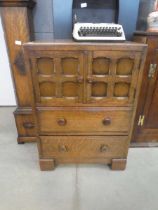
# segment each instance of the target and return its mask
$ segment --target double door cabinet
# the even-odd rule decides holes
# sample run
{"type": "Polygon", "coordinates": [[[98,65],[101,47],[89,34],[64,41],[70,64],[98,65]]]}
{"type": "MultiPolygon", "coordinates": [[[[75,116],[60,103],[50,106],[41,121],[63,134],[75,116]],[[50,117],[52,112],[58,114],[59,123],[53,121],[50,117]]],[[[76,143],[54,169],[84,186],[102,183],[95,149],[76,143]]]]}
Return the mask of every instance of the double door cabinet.
{"type": "Polygon", "coordinates": [[[129,145],[131,138],[137,103],[143,72],[143,67],[146,51],[146,45],[130,43],[76,43],[72,41],[56,41],[49,43],[36,43],[38,42],[27,43],[23,45],[25,60],[29,82],[30,93],[32,104],[33,114],[38,142],[38,146],[41,170],[50,170],[60,163],[99,163],[110,164],[113,170],[121,170],[125,169],[129,145]]]}

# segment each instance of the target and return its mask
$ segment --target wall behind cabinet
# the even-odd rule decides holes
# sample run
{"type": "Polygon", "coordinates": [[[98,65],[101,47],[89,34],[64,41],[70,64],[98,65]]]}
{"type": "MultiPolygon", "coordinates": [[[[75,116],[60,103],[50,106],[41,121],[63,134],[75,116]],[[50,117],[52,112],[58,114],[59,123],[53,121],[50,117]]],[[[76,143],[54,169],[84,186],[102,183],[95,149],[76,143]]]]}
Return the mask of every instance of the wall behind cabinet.
{"type": "Polygon", "coordinates": [[[14,106],[16,105],[15,96],[14,92],[12,79],[11,77],[9,61],[7,52],[7,48],[6,46],[4,34],[2,26],[1,17],[0,18],[0,106],[14,106]]]}
{"type": "Polygon", "coordinates": [[[53,0],[36,0],[36,5],[33,11],[34,30],[35,34],[35,39],[38,40],[52,40],[54,38],[54,34],[53,25],[54,24],[53,17],[53,0]]]}
{"type": "MultiPolygon", "coordinates": [[[[72,38],[72,4],[73,0],[37,0],[37,2],[36,6],[34,10],[34,16],[35,36],[36,40],[50,40],[54,38],[59,39],[63,39],[72,38]]],[[[136,29],[137,18],[138,16],[139,2],[141,0],[120,0],[120,8],[119,23],[123,25],[126,35],[126,36],[129,41],[132,37],[133,33],[136,29]]],[[[86,2],[86,0],[83,1],[86,2]]]]}
{"type": "MultiPolygon", "coordinates": [[[[71,38],[72,36],[72,0],[53,0],[53,6],[54,26],[54,37],[63,39],[66,38],[71,38]]],[[[138,14],[139,4],[139,0],[120,0],[120,8],[119,23],[123,25],[126,35],[126,36],[129,41],[132,37],[133,33],[136,29],[136,25],[138,14]]],[[[86,2],[86,0],[85,0],[82,2],[86,2]]]]}

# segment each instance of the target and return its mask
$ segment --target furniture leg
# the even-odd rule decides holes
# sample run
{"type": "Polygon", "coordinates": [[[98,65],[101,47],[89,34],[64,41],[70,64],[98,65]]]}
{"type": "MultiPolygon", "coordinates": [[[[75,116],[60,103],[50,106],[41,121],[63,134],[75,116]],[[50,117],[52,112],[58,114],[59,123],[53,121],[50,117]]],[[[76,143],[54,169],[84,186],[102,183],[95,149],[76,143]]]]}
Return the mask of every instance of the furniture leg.
{"type": "Polygon", "coordinates": [[[125,170],[126,168],[127,159],[112,159],[111,169],[114,170],[125,170]]]}
{"type": "Polygon", "coordinates": [[[41,171],[48,171],[56,169],[55,168],[55,163],[54,159],[40,159],[39,164],[40,162],[40,167],[41,171]]]}

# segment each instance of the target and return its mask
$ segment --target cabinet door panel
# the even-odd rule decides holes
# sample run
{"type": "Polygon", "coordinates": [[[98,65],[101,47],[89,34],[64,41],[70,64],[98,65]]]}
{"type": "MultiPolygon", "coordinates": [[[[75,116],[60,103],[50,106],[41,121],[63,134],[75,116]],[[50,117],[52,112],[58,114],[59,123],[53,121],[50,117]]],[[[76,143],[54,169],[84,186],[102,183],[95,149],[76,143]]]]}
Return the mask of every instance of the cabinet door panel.
{"type": "MultiPolygon", "coordinates": [[[[151,143],[152,147],[153,145],[157,145],[158,139],[158,86],[158,38],[157,36],[154,32],[153,35],[150,35],[146,34],[146,41],[148,45],[148,51],[144,68],[143,82],[142,83],[141,90],[139,98],[137,111],[136,120],[135,126],[133,134],[132,141],[137,143],[141,145],[149,146],[151,143]],[[151,68],[152,71],[150,73],[150,68],[153,63],[153,65],[157,64],[157,68],[153,69],[151,68]],[[142,119],[143,119],[141,123],[139,123],[141,118],[142,119]]],[[[141,39],[142,41],[142,35],[139,37],[141,38],[134,40],[140,42],[141,39]]]]}
{"type": "Polygon", "coordinates": [[[146,126],[148,126],[150,128],[154,128],[158,129],[158,78],[157,80],[153,94],[152,100],[149,111],[148,112],[148,120],[146,120],[145,125],[146,126]]]}
{"type": "Polygon", "coordinates": [[[95,52],[90,52],[88,58],[88,69],[86,77],[87,85],[87,103],[96,103],[108,105],[117,104],[124,105],[128,104],[132,104],[135,98],[135,94],[137,82],[137,75],[139,72],[140,54],[136,52],[134,55],[132,52],[106,51],[97,51],[95,52]]]}
{"type": "Polygon", "coordinates": [[[36,101],[37,105],[49,105],[47,106],[56,105],[68,105],[72,105],[82,102],[84,81],[83,72],[83,57],[82,53],[72,52],[68,52],[62,53],[64,52],[53,51],[49,52],[45,51],[41,52],[35,52],[31,55],[32,71],[33,81],[35,89],[36,101]]]}
{"type": "Polygon", "coordinates": [[[152,77],[148,78],[148,89],[146,97],[146,102],[144,106],[144,113],[145,119],[144,124],[144,128],[151,129],[157,128],[158,126],[158,49],[155,49],[154,53],[152,57],[151,62],[152,64],[156,64],[157,66],[155,72],[152,77]]]}

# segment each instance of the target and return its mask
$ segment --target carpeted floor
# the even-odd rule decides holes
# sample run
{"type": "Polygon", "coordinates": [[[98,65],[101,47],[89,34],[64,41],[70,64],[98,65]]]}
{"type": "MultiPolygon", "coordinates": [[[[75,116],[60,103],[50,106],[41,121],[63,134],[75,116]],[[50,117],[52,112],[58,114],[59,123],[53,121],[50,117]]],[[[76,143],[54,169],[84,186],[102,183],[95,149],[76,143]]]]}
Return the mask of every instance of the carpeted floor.
{"type": "Polygon", "coordinates": [[[107,166],[101,165],[61,165],[57,167],[55,171],[47,172],[42,172],[39,170],[37,149],[35,143],[20,145],[16,144],[16,138],[17,136],[14,119],[12,113],[15,108],[0,108],[0,210],[158,210],[158,148],[130,149],[128,160],[127,170],[123,172],[112,172],[107,166]]]}

